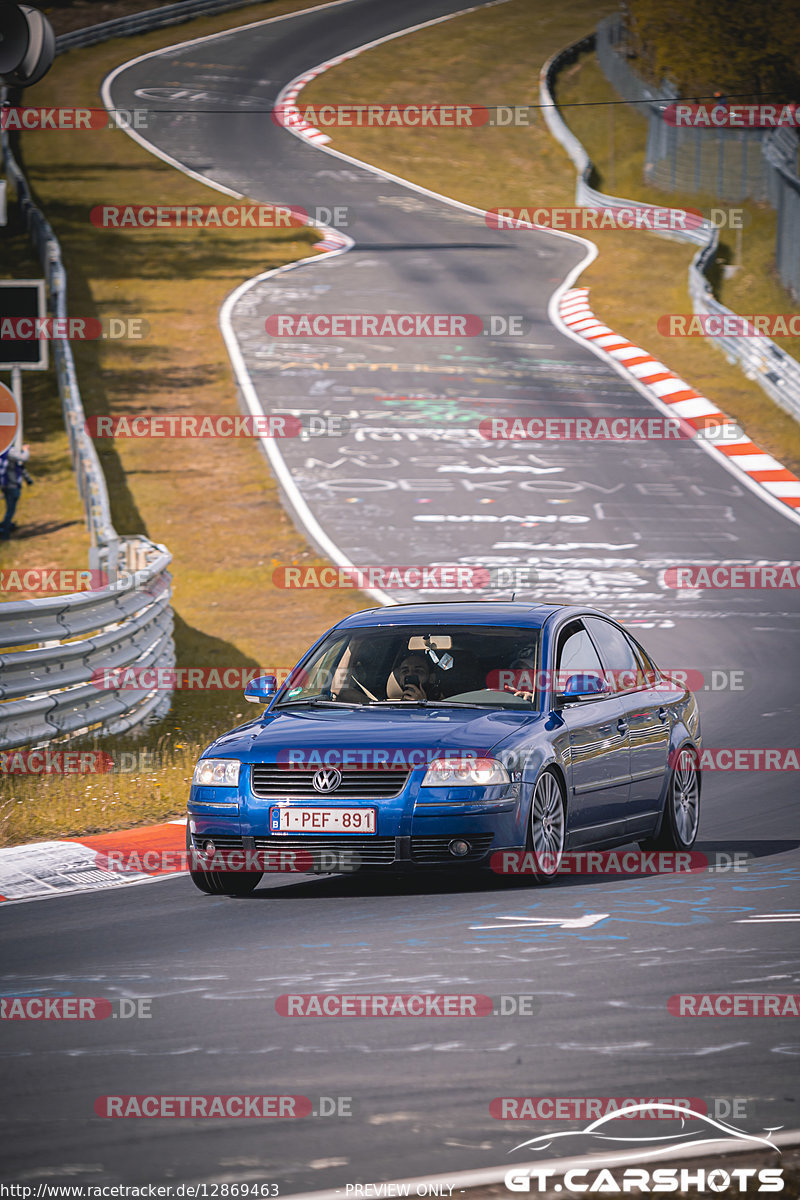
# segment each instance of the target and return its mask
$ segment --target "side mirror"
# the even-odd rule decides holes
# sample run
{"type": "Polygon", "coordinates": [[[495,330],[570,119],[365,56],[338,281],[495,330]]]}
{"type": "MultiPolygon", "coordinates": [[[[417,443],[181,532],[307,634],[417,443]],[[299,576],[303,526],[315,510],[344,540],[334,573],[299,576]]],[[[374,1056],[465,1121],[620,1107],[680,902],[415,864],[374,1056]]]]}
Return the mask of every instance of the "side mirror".
{"type": "Polygon", "coordinates": [[[569,676],[559,697],[565,701],[577,700],[610,693],[611,689],[607,681],[598,673],[591,671],[569,676]]]}
{"type": "Polygon", "coordinates": [[[254,678],[247,684],[244,693],[245,700],[255,703],[264,703],[269,701],[277,692],[277,678],[273,675],[269,675],[254,678]]]}

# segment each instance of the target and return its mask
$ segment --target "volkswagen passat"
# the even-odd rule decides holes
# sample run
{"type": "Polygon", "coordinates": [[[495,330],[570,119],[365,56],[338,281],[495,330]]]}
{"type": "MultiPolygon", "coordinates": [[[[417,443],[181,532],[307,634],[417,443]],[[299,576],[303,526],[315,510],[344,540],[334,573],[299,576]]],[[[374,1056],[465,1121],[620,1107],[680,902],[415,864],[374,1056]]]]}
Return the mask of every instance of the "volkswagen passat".
{"type": "Polygon", "coordinates": [[[664,675],[630,633],[601,612],[577,607],[495,602],[407,604],[358,612],[341,621],[312,646],[280,687],[271,675],[252,680],[244,695],[264,709],[255,719],[216,739],[197,763],[190,792],[186,847],[192,851],[192,881],[207,893],[246,894],[258,884],[263,869],[354,870],[495,866],[498,851],[523,851],[534,882],[554,879],[565,852],[637,842],[648,848],[687,850],[695,841],[699,822],[701,733],[696,698],[664,675]]]}

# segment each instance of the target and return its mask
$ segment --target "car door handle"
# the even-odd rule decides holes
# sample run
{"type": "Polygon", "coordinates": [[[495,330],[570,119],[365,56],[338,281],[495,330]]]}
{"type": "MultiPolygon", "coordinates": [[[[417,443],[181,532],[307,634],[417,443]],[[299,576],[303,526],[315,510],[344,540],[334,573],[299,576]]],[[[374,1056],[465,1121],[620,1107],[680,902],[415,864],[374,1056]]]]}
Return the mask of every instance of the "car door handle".
{"type": "Polygon", "coordinates": [[[661,722],[664,723],[668,720],[669,715],[669,711],[665,706],[661,706],[658,710],[658,716],[661,722]]]}
{"type": "Polygon", "coordinates": [[[626,734],[628,730],[628,722],[622,717],[617,720],[617,728],[618,732],[622,735],[626,734]]]}

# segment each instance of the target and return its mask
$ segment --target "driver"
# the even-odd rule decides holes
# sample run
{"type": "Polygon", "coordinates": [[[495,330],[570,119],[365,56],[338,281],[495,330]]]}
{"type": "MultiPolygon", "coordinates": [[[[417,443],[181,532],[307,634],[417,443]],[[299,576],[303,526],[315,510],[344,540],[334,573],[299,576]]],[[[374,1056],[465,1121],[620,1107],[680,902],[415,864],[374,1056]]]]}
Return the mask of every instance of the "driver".
{"type": "Polygon", "coordinates": [[[535,656],[536,648],[533,644],[521,647],[511,664],[509,669],[520,672],[521,678],[517,680],[518,688],[509,687],[505,690],[512,691],[513,695],[528,701],[533,701],[535,692],[534,674],[535,670],[535,656]]]}
{"type": "Polygon", "coordinates": [[[425,654],[418,652],[406,652],[394,669],[390,678],[390,684],[395,682],[403,700],[424,700],[432,698],[435,684],[433,665],[425,654]]]}

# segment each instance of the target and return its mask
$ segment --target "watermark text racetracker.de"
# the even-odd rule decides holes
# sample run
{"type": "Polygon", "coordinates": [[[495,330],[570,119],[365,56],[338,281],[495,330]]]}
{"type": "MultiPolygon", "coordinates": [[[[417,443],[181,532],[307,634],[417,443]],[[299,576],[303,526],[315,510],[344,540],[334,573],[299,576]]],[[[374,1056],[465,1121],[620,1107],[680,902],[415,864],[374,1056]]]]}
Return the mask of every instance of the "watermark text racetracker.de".
{"type": "Polygon", "coordinates": [[[655,232],[678,232],[700,229],[705,225],[720,228],[743,229],[750,221],[748,210],[712,208],[706,217],[699,209],[679,209],[642,205],[621,205],[613,207],[575,206],[548,207],[533,205],[525,207],[499,207],[486,211],[485,224],[492,229],[518,231],[545,228],[567,231],[580,231],[585,232],[611,230],[629,231],[640,230],[655,232]]]}
{"type": "Polygon", "coordinates": [[[142,317],[129,317],[105,316],[101,318],[91,317],[36,317],[7,315],[0,318],[0,341],[48,341],[61,340],[88,341],[105,339],[112,340],[142,340],[149,336],[150,324],[142,317]]]}
{"type": "Polygon", "coordinates": [[[385,1017],[410,1018],[449,1018],[501,1016],[520,1016],[531,1017],[540,1013],[541,997],[529,994],[505,994],[495,997],[483,994],[389,993],[310,993],[306,994],[285,994],[276,998],[275,1012],[282,1017],[376,1018],[385,1017]]]}
{"type": "Polygon", "coordinates": [[[289,101],[275,106],[272,115],[273,122],[287,128],[312,125],[320,129],[335,128],[381,128],[419,130],[435,128],[529,127],[535,120],[535,106],[529,105],[428,104],[410,103],[405,104],[365,103],[325,104],[297,106],[289,101]]]}
{"type": "Polygon", "coordinates": [[[759,1017],[796,1018],[800,1015],[800,994],[756,993],[707,993],[703,994],[678,994],[668,997],[667,1008],[670,1014],[679,1017],[738,1017],[755,1018],[759,1017]]]}
{"type": "Polygon", "coordinates": [[[119,1019],[152,1019],[152,998],[139,998],[119,997],[112,999],[100,997],[70,996],[15,995],[0,997],[0,1020],[26,1020],[37,1021],[48,1020],[73,1021],[119,1019]]]}
{"type": "Polygon", "coordinates": [[[662,582],[664,587],[677,590],[684,589],[694,590],[705,589],[733,590],[794,589],[800,588],[800,563],[787,561],[746,563],[730,561],[726,562],[688,564],[668,567],[663,571],[662,582]]]}
{"type": "Polygon", "coordinates": [[[521,588],[535,585],[539,579],[533,567],[525,565],[504,566],[426,565],[411,566],[392,564],[339,566],[289,565],[276,567],[272,574],[272,583],[280,589],[305,589],[309,588],[336,589],[368,588],[395,589],[467,590],[521,588]]]}
{"type": "Polygon", "coordinates": [[[298,438],[302,440],[323,437],[344,437],[350,430],[350,420],[338,415],[329,415],[278,413],[249,415],[231,414],[181,414],[150,414],[88,417],[84,424],[87,434],[94,439],[109,438],[157,439],[174,438],[298,438]]]}
{"type": "Polygon", "coordinates": [[[287,338],[468,338],[505,335],[519,337],[527,335],[526,320],[523,314],[431,313],[318,313],[272,314],[265,319],[265,331],[272,337],[287,338]]]}
{"type": "Polygon", "coordinates": [[[162,1119],[166,1118],[179,1119],[287,1119],[349,1117],[353,1116],[353,1098],[349,1096],[319,1096],[314,1098],[304,1095],[282,1094],[257,1094],[175,1095],[152,1094],[148,1095],[102,1095],[95,1100],[94,1111],[97,1116],[107,1118],[162,1119]]]}
{"type": "MultiPolygon", "coordinates": [[[[96,668],[92,673],[91,682],[99,690],[126,690],[213,691],[243,691],[254,678],[273,675],[280,686],[292,672],[286,668],[247,668],[235,667],[221,668],[136,666],[118,667],[96,668]]],[[[302,682],[304,674],[298,673],[297,679],[302,682]]]]}
{"type": "Polygon", "coordinates": [[[143,749],[135,751],[116,751],[113,755],[107,751],[93,750],[59,750],[46,747],[32,750],[19,749],[0,751],[0,778],[8,775],[12,777],[50,775],[68,776],[90,774],[142,774],[160,769],[164,762],[162,752],[143,749]]]}
{"type": "Polygon", "coordinates": [[[125,110],[121,109],[53,107],[9,107],[0,108],[0,130],[5,132],[40,131],[80,131],[114,129],[148,129],[148,111],[144,109],[125,110]]]}
{"type": "MultiPolygon", "coordinates": [[[[743,873],[748,871],[751,855],[743,850],[688,851],[622,850],[602,851],[588,850],[563,852],[556,868],[556,873],[568,875],[615,875],[634,876],[643,875],[717,873],[743,873]]],[[[535,875],[542,865],[533,851],[503,850],[491,854],[489,865],[495,873],[505,875],[535,875]]]]}
{"type": "Polygon", "coordinates": [[[683,439],[700,439],[717,443],[738,441],[743,435],[742,428],[733,422],[716,418],[694,419],[695,424],[680,418],[659,416],[645,417],[555,417],[544,414],[537,416],[495,416],[482,420],[477,428],[480,436],[486,440],[531,441],[607,441],[618,442],[667,441],[683,439]]]}

